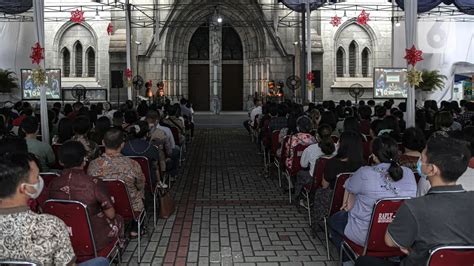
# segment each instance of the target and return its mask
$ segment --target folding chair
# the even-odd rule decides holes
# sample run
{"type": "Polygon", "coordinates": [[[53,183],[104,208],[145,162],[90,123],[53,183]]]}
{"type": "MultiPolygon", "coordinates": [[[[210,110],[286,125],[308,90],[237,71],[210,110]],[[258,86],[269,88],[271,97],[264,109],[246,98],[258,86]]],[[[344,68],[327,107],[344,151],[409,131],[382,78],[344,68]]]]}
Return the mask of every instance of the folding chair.
{"type": "Polygon", "coordinates": [[[62,145],[63,144],[53,144],[52,147],[53,151],[55,155],[55,161],[53,165],[52,166],[53,169],[57,169],[62,170],[63,168],[59,161],[59,150],[62,145]]]}
{"type": "Polygon", "coordinates": [[[182,158],[184,150],[185,152],[185,148],[186,142],[180,144],[179,133],[180,135],[179,130],[177,127],[171,127],[171,129],[175,143],[177,144],[175,145],[179,145],[180,149],[180,154],[179,165],[181,166],[183,160],[182,158]]]}
{"type": "Polygon", "coordinates": [[[98,257],[105,257],[111,261],[118,256],[120,262],[120,255],[118,245],[118,239],[112,242],[106,247],[101,250],[97,250],[95,241],[93,235],[93,230],[89,215],[88,209],[86,205],[78,201],[68,200],[51,199],[46,201],[44,212],[58,217],[67,225],[72,245],[77,258],[77,262],[81,262],[98,257]]]}
{"type": "MultiPolygon", "coordinates": [[[[310,145],[306,145],[300,144],[291,149],[293,154],[291,169],[286,169],[285,173],[287,178],[288,184],[289,199],[289,203],[291,203],[292,202],[291,191],[292,177],[296,177],[297,173],[301,170],[301,166],[300,162],[303,151],[310,145]]],[[[284,160],[283,163],[284,165],[284,160]]]]}
{"type": "Polygon", "coordinates": [[[49,173],[40,173],[40,176],[43,178],[44,182],[44,188],[39,196],[33,201],[36,201],[36,210],[32,210],[39,213],[40,211],[39,207],[40,208],[44,208],[45,203],[48,199],[49,195],[49,191],[48,189],[49,185],[53,179],[59,176],[59,174],[51,172],[47,172],[49,173]]]}
{"type": "Polygon", "coordinates": [[[156,200],[158,196],[158,187],[156,183],[154,185],[151,176],[151,171],[149,161],[147,157],[141,156],[129,156],[127,157],[137,162],[140,166],[145,177],[145,186],[148,191],[153,195],[153,210],[154,226],[156,225],[157,207],[157,202],[156,200]]]}
{"type": "Polygon", "coordinates": [[[44,187],[48,187],[51,182],[54,178],[59,177],[59,175],[58,173],[50,172],[44,172],[39,174],[42,178],[44,182],[44,187]]]}
{"type": "Polygon", "coordinates": [[[103,180],[108,189],[108,191],[112,199],[116,213],[122,216],[125,222],[128,223],[134,221],[138,223],[138,259],[138,263],[140,263],[141,257],[141,226],[143,223],[146,216],[146,211],[145,209],[140,212],[135,212],[132,207],[130,195],[124,181],[120,180],[113,179],[109,179],[105,178],[103,180]]]}
{"type": "Polygon", "coordinates": [[[448,265],[465,266],[470,266],[474,265],[474,246],[470,245],[471,246],[440,246],[430,250],[429,255],[426,266],[444,266],[448,265]]]}
{"type": "Polygon", "coordinates": [[[360,256],[387,257],[404,256],[405,254],[397,247],[390,247],[386,245],[384,239],[387,228],[394,218],[397,211],[403,202],[405,200],[410,198],[389,198],[383,199],[377,201],[374,206],[369,227],[366,240],[364,246],[361,246],[344,237],[344,240],[341,245],[340,256],[340,260],[342,263],[343,253],[349,256],[349,257],[353,262],[360,256]]]}
{"type": "Polygon", "coordinates": [[[329,241],[328,222],[328,218],[340,210],[343,204],[345,190],[343,186],[347,180],[353,173],[341,173],[336,177],[336,181],[331,200],[329,207],[328,214],[324,218],[324,227],[325,231],[326,247],[328,260],[330,260],[329,241]]]}
{"type": "Polygon", "coordinates": [[[304,196],[306,201],[306,205],[304,208],[307,210],[308,214],[308,219],[310,227],[312,225],[311,212],[310,195],[317,189],[321,187],[323,175],[326,163],[331,157],[320,157],[320,158],[316,160],[315,165],[313,176],[313,183],[311,184],[305,185],[303,188],[303,198],[304,196]]]}
{"type": "Polygon", "coordinates": [[[288,135],[284,137],[282,143],[280,144],[282,148],[281,149],[281,153],[280,157],[276,156],[274,163],[274,164],[277,168],[279,183],[280,188],[282,186],[281,179],[281,174],[285,166],[286,156],[286,154],[287,152],[285,143],[286,144],[291,136],[289,135],[288,135]]]}
{"type": "Polygon", "coordinates": [[[7,260],[0,260],[0,265],[5,266],[23,265],[34,266],[38,265],[37,263],[25,261],[7,260]]]}

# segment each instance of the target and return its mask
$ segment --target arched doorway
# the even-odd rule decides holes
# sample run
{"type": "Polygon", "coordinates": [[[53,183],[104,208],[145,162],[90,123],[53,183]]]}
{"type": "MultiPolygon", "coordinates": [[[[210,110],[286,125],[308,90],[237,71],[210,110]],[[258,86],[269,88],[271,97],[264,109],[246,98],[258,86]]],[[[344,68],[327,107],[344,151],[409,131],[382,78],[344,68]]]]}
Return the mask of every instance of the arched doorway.
{"type": "Polygon", "coordinates": [[[233,27],[228,24],[224,24],[222,28],[222,110],[227,111],[236,111],[244,109],[242,101],[243,97],[243,54],[242,43],[238,34],[233,27]]]}
{"type": "Polygon", "coordinates": [[[209,59],[209,25],[203,24],[194,33],[189,44],[188,53],[188,61],[189,65],[188,70],[188,89],[190,102],[193,103],[193,109],[197,111],[209,111],[210,107],[210,100],[209,59]]]}

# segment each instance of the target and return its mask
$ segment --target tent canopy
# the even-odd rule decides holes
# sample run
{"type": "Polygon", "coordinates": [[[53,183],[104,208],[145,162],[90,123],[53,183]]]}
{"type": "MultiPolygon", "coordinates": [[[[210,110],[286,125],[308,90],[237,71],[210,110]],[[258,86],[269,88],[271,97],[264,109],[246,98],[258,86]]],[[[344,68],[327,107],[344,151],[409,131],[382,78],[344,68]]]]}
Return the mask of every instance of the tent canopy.
{"type": "MultiPolygon", "coordinates": [[[[416,0],[418,1],[418,5],[417,12],[420,13],[428,12],[442,3],[446,5],[450,5],[453,4],[462,12],[470,15],[474,15],[474,1],[472,0],[416,0]]],[[[395,0],[398,6],[402,9],[404,9],[404,0],[395,0]]]]}

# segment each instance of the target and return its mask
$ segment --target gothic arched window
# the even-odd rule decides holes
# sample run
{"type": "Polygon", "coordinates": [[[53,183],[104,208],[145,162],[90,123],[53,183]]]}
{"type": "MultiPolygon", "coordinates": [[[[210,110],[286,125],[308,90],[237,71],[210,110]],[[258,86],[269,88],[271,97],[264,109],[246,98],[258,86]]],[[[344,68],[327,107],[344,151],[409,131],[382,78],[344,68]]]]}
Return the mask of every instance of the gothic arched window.
{"type": "Polygon", "coordinates": [[[361,68],[362,76],[364,77],[368,77],[369,75],[369,60],[370,52],[368,48],[364,48],[362,52],[361,59],[361,68]]]}
{"type": "Polygon", "coordinates": [[[63,76],[65,77],[69,77],[70,75],[70,54],[69,50],[65,47],[62,51],[62,66],[63,76]]]}
{"type": "Polygon", "coordinates": [[[349,46],[349,73],[350,77],[355,77],[356,75],[357,56],[357,46],[355,42],[356,41],[352,41],[349,46]]]}
{"type": "Polygon", "coordinates": [[[242,43],[238,34],[233,27],[228,24],[225,24],[222,28],[222,59],[225,60],[242,60],[243,58],[243,52],[242,43]]]}
{"type": "Polygon", "coordinates": [[[87,59],[87,73],[88,77],[94,77],[95,75],[95,53],[94,49],[90,47],[87,51],[86,53],[87,59]]]}
{"type": "Polygon", "coordinates": [[[343,77],[344,73],[344,69],[345,55],[344,49],[341,47],[339,47],[336,54],[336,73],[337,77],[343,77]]]}
{"type": "Polygon", "coordinates": [[[75,71],[76,77],[82,77],[83,72],[82,71],[82,63],[83,49],[81,43],[78,41],[75,46],[75,71]]]}
{"type": "Polygon", "coordinates": [[[209,29],[208,25],[204,24],[203,24],[196,30],[191,39],[189,46],[188,55],[188,59],[191,60],[209,60],[209,29]]]}

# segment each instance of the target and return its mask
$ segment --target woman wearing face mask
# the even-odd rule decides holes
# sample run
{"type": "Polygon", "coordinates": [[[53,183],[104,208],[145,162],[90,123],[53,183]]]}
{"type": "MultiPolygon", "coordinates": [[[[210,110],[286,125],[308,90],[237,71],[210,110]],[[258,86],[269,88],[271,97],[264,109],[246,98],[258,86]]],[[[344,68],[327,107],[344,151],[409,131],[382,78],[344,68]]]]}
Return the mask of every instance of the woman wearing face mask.
{"type": "Polygon", "coordinates": [[[373,159],[376,165],[362,167],[358,170],[348,179],[344,185],[345,191],[343,205],[340,211],[330,217],[329,222],[333,231],[331,234],[336,247],[340,247],[343,235],[359,245],[364,246],[373,208],[376,201],[384,198],[397,197],[414,197],[416,194],[416,182],[412,171],[408,168],[399,165],[399,154],[397,142],[389,136],[384,135],[374,139],[372,143],[373,159]]]}
{"type": "Polygon", "coordinates": [[[122,217],[116,214],[110,197],[105,186],[100,179],[87,175],[84,171],[86,151],[84,147],[80,142],[74,141],[70,141],[63,144],[59,151],[59,159],[64,168],[60,176],[52,180],[48,188],[50,199],[57,199],[76,200],[86,204],[89,211],[93,230],[93,234],[97,250],[104,248],[118,237],[122,240],[124,239],[124,223],[122,217]]]}
{"type": "Polygon", "coordinates": [[[160,152],[158,148],[150,143],[147,139],[150,131],[148,121],[140,121],[135,125],[131,126],[129,130],[128,140],[125,144],[122,150],[122,154],[126,156],[143,156],[147,158],[149,162],[151,178],[153,183],[158,182],[158,186],[164,188],[168,186],[160,181],[160,173],[158,173],[158,169],[157,164],[160,160],[160,152]]]}

